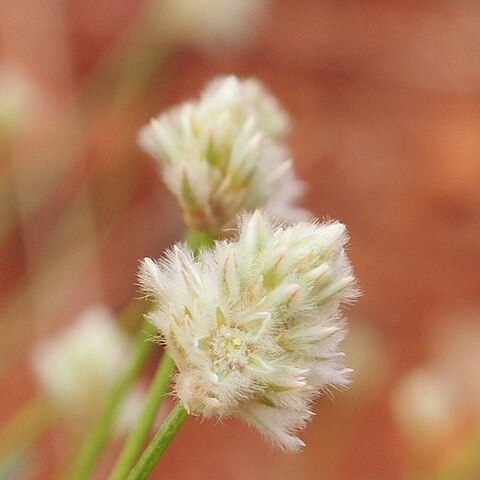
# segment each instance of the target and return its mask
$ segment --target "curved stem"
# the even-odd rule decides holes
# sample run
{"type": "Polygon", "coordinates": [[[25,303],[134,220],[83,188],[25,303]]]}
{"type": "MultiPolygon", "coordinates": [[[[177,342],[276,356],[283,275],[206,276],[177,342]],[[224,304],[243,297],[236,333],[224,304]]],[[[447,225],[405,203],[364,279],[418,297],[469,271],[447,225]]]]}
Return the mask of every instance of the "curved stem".
{"type": "Polygon", "coordinates": [[[141,417],[135,427],[132,431],[108,480],[124,480],[128,475],[138,457],[138,455],[148,436],[159,409],[163,401],[169,382],[170,376],[175,366],[173,359],[165,352],[156,373],[147,397],[145,406],[141,417]]]}
{"type": "Polygon", "coordinates": [[[69,480],[86,480],[89,476],[108,439],[110,433],[124,400],[132,385],[149,356],[154,346],[151,338],[154,333],[154,327],[146,320],[136,340],[134,353],[129,365],[113,389],[107,401],[106,407],[102,416],[99,421],[86,439],[82,447],[69,476],[69,480]]]}
{"type": "Polygon", "coordinates": [[[128,476],[126,480],[143,480],[148,479],[150,475],[157,465],[163,454],[178,431],[183,424],[187,417],[188,413],[182,404],[177,404],[171,412],[160,429],[144,452],[141,457],[128,476]]]}

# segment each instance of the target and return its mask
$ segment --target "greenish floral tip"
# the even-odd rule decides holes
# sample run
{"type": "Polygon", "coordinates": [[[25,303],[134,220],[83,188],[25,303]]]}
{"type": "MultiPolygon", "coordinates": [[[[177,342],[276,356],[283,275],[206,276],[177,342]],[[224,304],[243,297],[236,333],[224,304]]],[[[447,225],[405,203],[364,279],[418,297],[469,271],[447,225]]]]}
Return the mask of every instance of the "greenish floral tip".
{"type": "Polygon", "coordinates": [[[189,247],[195,252],[212,247],[215,242],[215,238],[213,234],[207,231],[195,230],[189,230],[186,237],[186,242],[189,247]]]}

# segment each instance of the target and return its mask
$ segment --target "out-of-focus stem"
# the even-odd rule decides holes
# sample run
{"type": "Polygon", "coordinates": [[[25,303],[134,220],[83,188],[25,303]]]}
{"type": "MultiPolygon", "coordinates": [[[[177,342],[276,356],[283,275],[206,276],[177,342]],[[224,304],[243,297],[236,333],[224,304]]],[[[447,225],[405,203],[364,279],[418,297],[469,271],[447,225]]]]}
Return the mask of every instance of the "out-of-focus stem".
{"type": "MultiPolygon", "coordinates": [[[[105,118],[120,114],[141,91],[157,71],[166,69],[173,46],[171,37],[161,39],[151,18],[152,2],[147,2],[143,10],[122,37],[107,52],[94,67],[55,123],[55,134],[43,148],[39,148],[35,155],[40,157],[39,163],[48,164],[52,159],[58,159],[57,165],[67,165],[62,159],[80,157],[87,147],[92,133],[98,138],[98,118],[105,124],[105,118]]],[[[45,260],[45,252],[51,244],[51,239],[60,228],[70,221],[69,214],[75,205],[89,197],[89,180],[88,169],[78,167],[79,162],[75,162],[62,173],[63,178],[75,176],[75,187],[64,190],[64,182],[52,181],[51,185],[43,181],[38,184],[47,186],[41,192],[34,196],[34,200],[27,205],[19,197],[15,209],[0,228],[0,250],[9,250],[27,231],[35,231],[35,248],[28,261],[28,270],[34,273],[40,258],[45,260]],[[39,218],[44,217],[44,208],[50,204],[56,205],[53,217],[54,225],[39,235],[36,226],[39,218]],[[57,198],[56,190],[60,191],[61,199],[57,198]]],[[[28,290],[21,282],[26,276],[22,271],[14,280],[9,282],[8,296],[4,297],[3,301],[8,298],[10,304],[20,303],[28,290]]],[[[4,356],[0,361],[0,371],[11,364],[10,357],[4,356]],[[9,362],[2,362],[5,357],[9,362]]],[[[165,81],[164,76],[157,90],[162,88],[165,81]]]]}
{"type": "MultiPolygon", "coordinates": [[[[86,440],[80,451],[69,478],[71,480],[86,480],[92,471],[108,440],[109,434],[124,400],[127,394],[150,354],[154,344],[150,340],[155,331],[154,327],[146,320],[137,339],[134,355],[131,364],[112,391],[103,415],[100,420],[86,440]]],[[[174,366],[173,361],[166,355],[160,365],[153,384],[150,390],[146,406],[139,421],[142,425],[131,434],[135,436],[135,440],[128,441],[125,448],[129,448],[124,458],[134,459],[142,447],[144,441],[150,430],[167,388],[169,378],[174,366]]],[[[188,232],[187,243],[195,254],[214,243],[214,236],[208,232],[197,232],[188,232]]],[[[121,462],[127,464],[126,459],[121,462]]]]}
{"type": "MultiPolygon", "coordinates": [[[[40,149],[36,156],[44,159],[43,164],[54,158],[73,158],[83,152],[87,147],[85,141],[88,134],[98,129],[97,121],[104,115],[112,116],[117,115],[137,96],[155,73],[167,64],[174,46],[169,35],[165,38],[160,39],[150,18],[152,6],[147,2],[144,9],[117,43],[107,51],[90,73],[65,109],[55,128],[55,135],[44,149],[40,149]]],[[[19,222],[25,222],[38,216],[41,200],[30,204],[22,213],[22,218],[16,219],[8,224],[8,231],[1,232],[0,245],[4,243],[19,226],[19,222]]],[[[47,202],[58,183],[54,182],[41,197],[46,197],[47,202]]],[[[72,170],[79,169],[75,165],[72,170]]]]}
{"type": "Polygon", "coordinates": [[[152,351],[154,344],[151,340],[154,330],[150,323],[145,322],[136,338],[134,353],[129,365],[111,392],[102,416],[83,444],[69,476],[69,480],[85,480],[89,478],[92,471],[97,460],[101,454],[107,442],[112,428],[116,420],[124,399],[130,390],[139,373],[145,364],[152,351]]]}
{"type": "Polygon", "coordinates": [[[143,413],[141,417],[132,431],[108,480],[122,480],[126,478],[136,460],[141,449],[149,434],[165,395],[167,389],[171,374],[175,366],[173,359],[165,352],[156,373],[147,397],[143,413]]]}

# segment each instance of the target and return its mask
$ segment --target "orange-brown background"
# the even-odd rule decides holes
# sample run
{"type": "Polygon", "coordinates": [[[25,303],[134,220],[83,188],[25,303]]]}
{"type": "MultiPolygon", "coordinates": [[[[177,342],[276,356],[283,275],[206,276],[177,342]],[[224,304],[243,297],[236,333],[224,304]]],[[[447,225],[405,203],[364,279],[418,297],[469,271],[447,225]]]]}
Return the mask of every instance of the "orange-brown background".
{"type": "MultiPolygon", "coordinates": [[[[65,103],[113,42],[126,30],[143,3],[135,0],[2,0],[0,7],[0,58],[16,62],[42,86],[45,101],[25,140],[16,142],[8,161],[2,161],[2,174],[12,180],[17,215],[23,222],[2,241],[0,256],[0,325],[2,370],[0,420],[5,420],[32,395],[33,381],[28,365],[28,351],[43,336],[70,322],[84,305],[103,300],[119,312],[135,294],[135,274],[138,258],[160,255],[164,247],[182,237],[183,229],[177,206],[158,179],[154,165],[135,145],[136,130],[162,108],[196,95],[212,76],[227,73],[260,78],[289,110],[294,122],[290,142],[298,174],[309,186],[304,202],[319,218],[337,218],[348,225],[351,238],[350,252],[364,295],[348,312],[354,329],[361,324],[375,330],[378,339],[379,369],[389,373],[363,390],[354,386],[350,392],[322,398],[316,405],[317,416],[303,435],[308,448],[300,455],[283,454],[269,447],[251,430],[233,420],[217,423],[190,420],[164,459],[162,479],[266,479],[393,480],[401,478],[410,467],[412,455],[392,417],[390,407],[391,387],[404,372],[425,360],[428,331],[437,319],[456,316],[480,305],[480,3],[473,0],[427,1],[279,0],[272,3],[270,12],[252,46],[240,52],[213,56],[185,44],[176,49],[164,74],[159,73],[119,116],[101,114],[80,146],[67,135],[61,154],[46,158],[36,154],[55,136],[65,103]]],[[[63,465],[62,429],[49,431],[38,445],[34,478],[52,479],[63,465]]],[[[110,462],[107,458],[97,475],[103,479],[110,462]]],[[[425,456],[423,465],[435,464],[436,459],[425,456]]],[[[455,438],[439,456],[454,448],[455,438]]]]}

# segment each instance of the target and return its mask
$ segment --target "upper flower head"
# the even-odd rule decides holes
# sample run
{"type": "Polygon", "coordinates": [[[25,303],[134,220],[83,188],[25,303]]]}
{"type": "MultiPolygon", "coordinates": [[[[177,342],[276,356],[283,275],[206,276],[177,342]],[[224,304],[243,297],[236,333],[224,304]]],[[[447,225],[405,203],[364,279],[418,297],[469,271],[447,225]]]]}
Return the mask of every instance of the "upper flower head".
{"type": "Polygon", "coordinates": [[[290,120],[288,114],[281,106],[275,97],[270,94],[260,82],[253,78],[249,78],[241,80],[234,75],[217,77],[209,82],[202,93],[201,100],[209,110],[230,110],[233,117],[240,123],[244,122],[249,115],[255,116],[258,129],[262,131],[268,136],[275,139],[283,139],[290,129],[290,120]]]}
{"type": "Polygon", "coordinates": [[[184,103],[159,116],[140,132],[140,142],[144,149],[161,162],[165,181],[170,190],[176,195],[183,209],[186,222],[191,228],[219,233],[223,229],[231,226],[237,214],[242,211],[265,207],[277,216],[285,220],[293,220],[306,213],[293,204],[302,192],[302,183],[296,179],[286,148],[277,140],[282,139],[288,129],[288,118],[275,99],[254,79],[240,81],[235,76],[217,78],[208,85],[198,101],[184,103]]]}
{"type": "Polygon", "coordinates": [[[140,279],[144,289],[157,300],[158,306],[149,318],[161,333],[178,367],[175,392],[191,413],[207,416],[238,415],[256,427],[271,440],[289,449],[296,449],[304,444],[294,434],[311,417],[310,403],[320,390],[328,386],[344,386],[348,384],[350,369],[345,368],[338,347],[345,334],[345,325],[339,313],[339,303],[353,298],[355,291],[352,270],[344,251],[346,236],[345,227],[338,223],[301,223],[285,228],[277,225],[257,212],[251,217],[245,217],[241,223],[238,240],[218,242],[211,251],[205,251],[196,258],[183,246],[176,247],[158,264],[147,258],[142,264],[140,279]]]}

